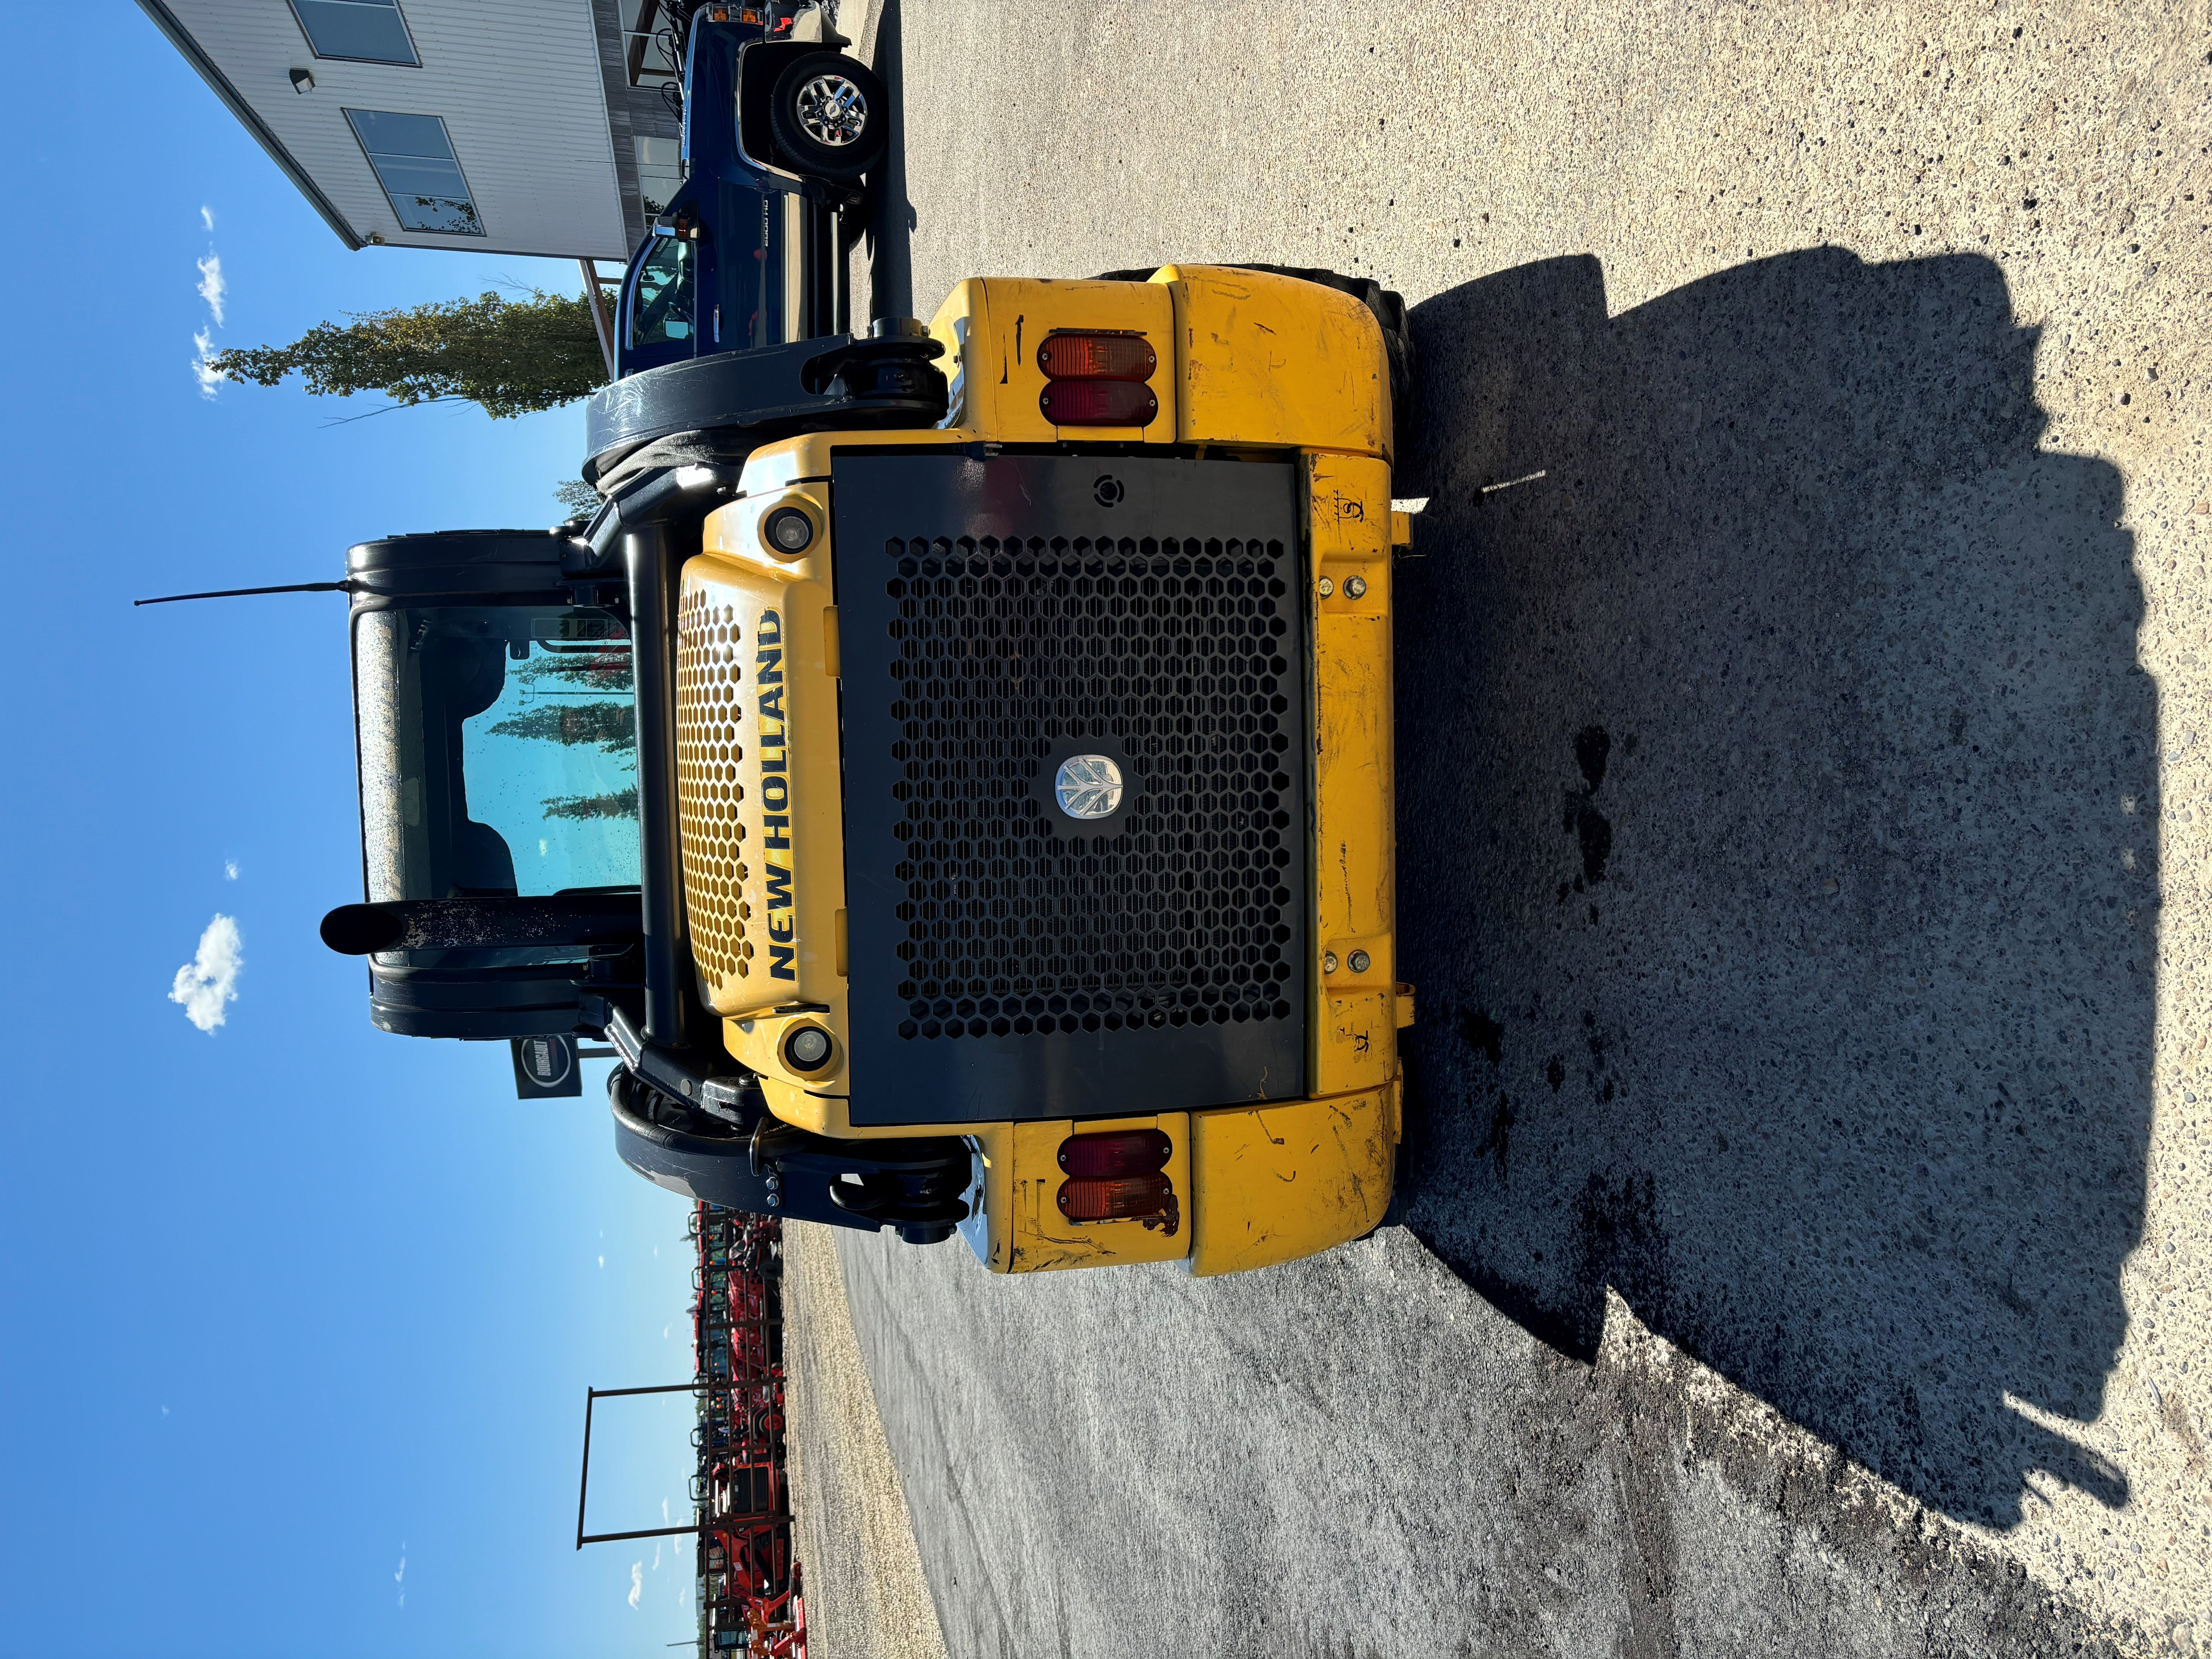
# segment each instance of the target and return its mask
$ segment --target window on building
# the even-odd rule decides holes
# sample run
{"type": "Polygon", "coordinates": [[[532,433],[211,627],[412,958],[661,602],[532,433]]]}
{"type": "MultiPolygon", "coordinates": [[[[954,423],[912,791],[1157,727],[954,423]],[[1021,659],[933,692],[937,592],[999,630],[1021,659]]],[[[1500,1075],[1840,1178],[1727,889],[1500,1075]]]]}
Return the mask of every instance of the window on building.
{"type": "Polygon", "coordinates": [[[419,66],[419,61],[397,0],[290,0],[294,13],[315,55],[319,58],[364,61],[419,66]]]}
{"type": "Polygon", "coordinates": [[[624,51],[629,86],[659,86],[681,78],[677,62],[677,21],[659,0],[632,0],[625,5],[624,51]]]}
{"type": "Polygon", "coordinates": [[[683,179],[680,141],[673,138],[636,137],[634,141],[641,193],[645,216],[650,220],[665,211],[683,179]]]}
{"type": "Polygon", "coordinates": [[[345,113],[404,229],[459,235],[483,235],[484,229],[441,118],[434,116],[346,109],[345,113]]]}

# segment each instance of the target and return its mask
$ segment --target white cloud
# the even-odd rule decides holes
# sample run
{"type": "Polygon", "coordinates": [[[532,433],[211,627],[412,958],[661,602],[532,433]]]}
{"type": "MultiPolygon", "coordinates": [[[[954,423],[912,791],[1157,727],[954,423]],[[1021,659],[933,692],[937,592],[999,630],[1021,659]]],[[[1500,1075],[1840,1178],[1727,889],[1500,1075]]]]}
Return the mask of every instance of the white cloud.
{"type": "Polygon", "coordinates": [[[194,332],[193,340],[198,354],[191,366],[202,398],[213,400],[224,378],[213,368],[210,361],[213,351],[211,337],[204,330],[194,332]]]}
{"type": "Polygon", "coordinates": [[[229,860],[225,862],[224,869],[225,879],[236,882],[240,877],[240,866],[237,860],[229,860]]]}
{"type": "Polygon", "coordinates": [[[204,204],[199,210],[204,229],[211,234],[215,224],[215,217],[210,208],[204,204]]]}
{"type": "Polygon", "coordinates": [[[236,999],[236,985],[243,967],[241,936],[234,920],[219,913],[214,916],[199,939],[193,963],[178,969],[168,999],[183,1006],[189,1019],[198,1029],[210,1034],[226,1022],[225,1005],[236,999]]]}
{"type": "Polygon", "coordinates": [[[196,262],[201,277],[196,290],[206,304],[214,322],[219,328],[225,323],[225,299],[227,286],[219,255],[212,252],[196,262]]]}
{"type": "Polygon", "coordinates": [[[652,1571],[658,1572],[661,1563],[662,1545],[657,1541],[655,1547],[655,1552],[652,1565],[652,1571]]]}
{"type": "Polygon", "coordinates": [[[627,1599],[630,1607],[635,1610],[640,1607],[642,1590],[642,1575],[643,1565],[641,1560],[633,1564],[631,1570],[631,1587],[627,1599]]]}

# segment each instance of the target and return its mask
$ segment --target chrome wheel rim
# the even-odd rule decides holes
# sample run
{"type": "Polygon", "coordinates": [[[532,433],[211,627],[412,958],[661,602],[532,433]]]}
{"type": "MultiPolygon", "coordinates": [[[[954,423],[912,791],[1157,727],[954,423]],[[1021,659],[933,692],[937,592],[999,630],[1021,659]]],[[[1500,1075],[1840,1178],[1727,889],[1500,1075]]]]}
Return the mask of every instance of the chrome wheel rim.
{"type": "Polygon", "coordinates": [[[811,78],[799,88],[795,106],[800,129],[814,142],[832,148],[844,148],[859,141],[867,126],[867,103],[860,88],[841,74],[827,73],[811,78]]]}

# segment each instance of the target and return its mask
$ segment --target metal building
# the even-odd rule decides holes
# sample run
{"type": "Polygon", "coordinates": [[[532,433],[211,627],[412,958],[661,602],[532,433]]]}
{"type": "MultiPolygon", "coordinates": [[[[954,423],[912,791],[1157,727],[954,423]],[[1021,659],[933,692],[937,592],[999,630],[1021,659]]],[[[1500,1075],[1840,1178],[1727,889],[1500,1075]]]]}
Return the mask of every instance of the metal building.
{"type": "Polygon", "coordinates": [[[139,3],[349,247],[384,244],[624,261],[678,179],[678,122],[660,0],[139,0],[139,3]]]}

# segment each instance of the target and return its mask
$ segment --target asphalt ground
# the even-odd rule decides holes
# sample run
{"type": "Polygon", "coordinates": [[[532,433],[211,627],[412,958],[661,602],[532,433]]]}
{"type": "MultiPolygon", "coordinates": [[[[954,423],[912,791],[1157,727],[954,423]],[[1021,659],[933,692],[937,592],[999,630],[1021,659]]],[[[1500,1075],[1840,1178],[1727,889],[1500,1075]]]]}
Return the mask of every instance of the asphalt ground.
{"type": "Polygon", "coordinates": [[[847,1296],[950,1652],[975,1655],[2212,1651],[2212,1105],[2207,1099],[2212,465],[2205,456],[2212,303],[2212,4],[1409,5],[1388,11],[883,0],[854,31],[898,88],[903,127],[865,264],[876,311],[927,313],[965,274],[1083,275],[1173,258],[1325,265],[1378,277],[1411,302],[1419,386],[1401,422],[1397,493],[1431,501],[1397,577],[1402,975],[1419,985],[1400,1225],[1319,1260],[1227,1281],[1139,1270],[993,1280],[962,1251],[841,1237],[847,1296]]]}

